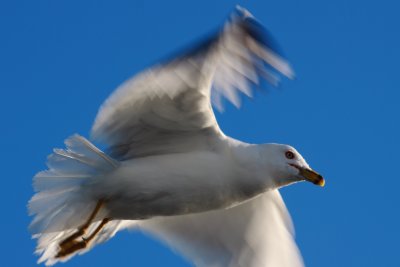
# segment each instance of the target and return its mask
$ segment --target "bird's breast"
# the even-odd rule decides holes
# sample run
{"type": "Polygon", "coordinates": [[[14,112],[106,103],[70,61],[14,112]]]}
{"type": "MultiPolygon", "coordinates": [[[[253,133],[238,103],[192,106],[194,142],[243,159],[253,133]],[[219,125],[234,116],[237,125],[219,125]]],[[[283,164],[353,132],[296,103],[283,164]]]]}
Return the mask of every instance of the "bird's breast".
{"type": "Polygon", "coordinates": [[[249,179],[243,171],[227,156],[211,152],[196,152],[134,159],[123,162],[120,167],[108,175],[102,178],[91,187],[96,197],[102,197],[108,199],[107,207],[111,217],[117,219],[142,219],[157,216],[166,216],[193,213],[223,208],[244,200],[252,196],[257,189],[252,186],[244,186],[240,183],[249,179]]]}

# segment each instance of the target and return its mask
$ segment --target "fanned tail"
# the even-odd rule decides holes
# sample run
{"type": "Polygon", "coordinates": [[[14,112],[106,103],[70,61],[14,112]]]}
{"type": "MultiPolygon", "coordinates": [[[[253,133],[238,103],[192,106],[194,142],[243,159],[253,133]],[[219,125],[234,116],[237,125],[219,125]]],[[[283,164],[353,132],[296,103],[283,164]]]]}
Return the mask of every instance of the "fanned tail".
{"type": "MultiPolygon", "coordinates": [[[[58,244],[67,237],[76,231],[77,228],[84,223],[96,204],[96,200],[90,198],[87,194],[83,194],[82,189],[84,184],[97,176],[103,175],[115,169],[119,163],[102,152],[86,139],[78,135],[74,135],[65,140],[66,149],[54,149],[53,153],[49,156],[47,162],[48,170],[37,173],[34,178],[34,188],[36,193],[29,202],[29,214],[35,216],[30,225],[30,227],[33,237],[38,239],[37,247],[35,253],[42,255],[37,263],[45,262],[48,266],[60,261],[66,261],[78,252],[81,254],[87,251],[96,244],[104,241],[112,237],[120,228],[124,221],[110,221],[85,249],[76,252],[62,258],[57,258],[56,256],[59,250],[58,244]]],[[[98,220],[90,225],[88,232],[90,232],[97,227],[100,222],[98,220]]]]}

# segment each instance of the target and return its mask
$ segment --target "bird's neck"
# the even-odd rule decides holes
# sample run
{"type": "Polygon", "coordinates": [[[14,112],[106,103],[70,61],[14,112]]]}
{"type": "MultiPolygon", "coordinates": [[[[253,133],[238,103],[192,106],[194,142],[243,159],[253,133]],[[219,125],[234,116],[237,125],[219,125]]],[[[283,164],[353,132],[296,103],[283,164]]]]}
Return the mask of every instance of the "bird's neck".
{"type": "Polygon", "coordinates": [[[235,164],[235,169],[239,174],[236,178],[244,196],[249,197],[253,197],[268,190],[273,189],[277,187],[275,181],[273,177],[268,177],[268,172],[265,171],[266,166],[260,157],[259,145],[245,143],[233,139],[231,150],[232,156],[236,165],[235,164]]]}
{"type": "Polygon", "coordinates": [[[276,144],[250,144],[234,140],[232,149],[235,162],[242,171],[242,176],[241,181],[247,184],[249,188],[253,188],[253,190],[263,192],[271,189],[275,189],[285,186],[298,181],[291,177],[285,177],[277,167],[275,162],[273,153],[268,153],[269,150],[273,151],[273,149],[268,149],[276,144]]]}

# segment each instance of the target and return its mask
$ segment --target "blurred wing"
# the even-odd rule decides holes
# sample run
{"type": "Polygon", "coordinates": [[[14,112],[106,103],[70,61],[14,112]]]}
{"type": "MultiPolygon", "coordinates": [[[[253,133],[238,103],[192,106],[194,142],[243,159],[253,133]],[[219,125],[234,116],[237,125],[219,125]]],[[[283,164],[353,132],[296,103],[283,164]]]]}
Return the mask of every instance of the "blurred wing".
{"type": "Polygon", "coordinates": [[[274,189],[254,199],[232,208],[228,209],[189,215],[157,218],[146,221],[139,222],[138,227],[156,236],[181,253],[197,266],[217,267],[221,266],[242,267],[259,267],[264,266],[297,267],[303,266],[302,259],[293,237],[293,226],[290,216],[278,191],[274,189]]]}
{"type": "Polygon", "coordinates": [[[251,83],[258,83],[261,76],[273,84],[277,84],[279,72],[291,78],[293,74],[288,63],[274,52],[272,42],[263,28],[246,10],[238,8],[221,32],[188,53],[164,64],[157,65],[141,73],[121,86],[103,105],[98,114],[92,129],[92,137],[97,140],[105,142],[109,147],[109,154],[118,159],[125,159],[150,155],[192,151],[190,150],[209,149],[223,135],[216,121],[211,105],[212,102],[217,108],[222,109],[221,99],[225,98],[237,106],[241,105],[238,93],[243,93],[251,97],[251,83]]]}

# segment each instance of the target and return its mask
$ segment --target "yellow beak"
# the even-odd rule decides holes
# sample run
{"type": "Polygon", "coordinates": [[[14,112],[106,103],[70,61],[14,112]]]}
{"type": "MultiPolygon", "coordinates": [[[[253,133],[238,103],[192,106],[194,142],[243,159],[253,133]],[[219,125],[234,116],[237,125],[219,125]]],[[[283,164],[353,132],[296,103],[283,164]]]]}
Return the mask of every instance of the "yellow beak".
{"type": "Polygon", "coordinates": [[[313,183],[322,187],[325,185],[325,181],[323,177],[318,173],[311,169],[304,168],[300,167],[298,167],[301,176],[302,176],[308,181],[313,183]]]}

